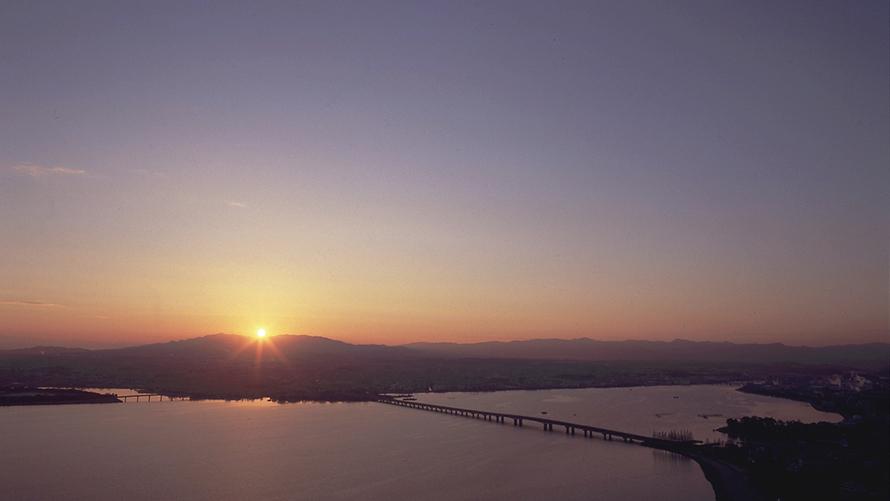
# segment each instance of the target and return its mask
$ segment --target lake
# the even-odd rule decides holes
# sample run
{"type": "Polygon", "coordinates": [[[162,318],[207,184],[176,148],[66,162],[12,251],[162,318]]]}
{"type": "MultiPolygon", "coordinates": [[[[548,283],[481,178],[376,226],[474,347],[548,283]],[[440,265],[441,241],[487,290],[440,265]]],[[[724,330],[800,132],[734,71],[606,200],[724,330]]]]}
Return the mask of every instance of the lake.
{"type": "Polygon", "coordinates": [[[721,440],[727,437],[714,429],[724,426],[726,419],[747,416],[771,417],[782,420],[798,420],[804,422],[840,422],[843,418],[838,414],[819,411],[807,403],[772,397],[738,392],[735,385],[692,385],[688,386],[663,386],[558,390],[489,392],[481,393],[420,393],[415,395],[419,401],[435,404],[534,416],[545,416],[554,419],[592,425],[649,436],[654,432],[684,429],[691,431],[697,440],[721,440]]]}
{"type": "MultiPolygon", "coordinates": [[[[236,499],[595,499],[608,500],[638,499],[685,500],[715,498],[697,463],[678,456],[620,442],[573,438],[528,427],[521,428],[374,403],[324,404],[317,403],[277,404],[269,402],[173,401],[169,402],[0,408],[0,484],[3,498],[22,500],[55,499],[176,499],[199,500],[236,499]]],[[[596,390],[554,390],[550,391],[420,395],[425,400],[442,399],[453,405],[537,410],[544,404],[554,416],[580,414],[582,421],[619,414],[591,410],[606,401],[654,413],[662,410],[638,401],[662,402],[650,392],[681,392],[677,401],[687,401],[686,416],[713,393],[732,388],[703,386],[596,390]]],[[[764,397],[742,396],[740,402],[720,404],[722,410],[747,403],[759,411],[784,413],[796,406],[803,417],[808,406],[764,397]]],[[[643,421],[634,419],[625,424],[643,427],[643,421]]]]}

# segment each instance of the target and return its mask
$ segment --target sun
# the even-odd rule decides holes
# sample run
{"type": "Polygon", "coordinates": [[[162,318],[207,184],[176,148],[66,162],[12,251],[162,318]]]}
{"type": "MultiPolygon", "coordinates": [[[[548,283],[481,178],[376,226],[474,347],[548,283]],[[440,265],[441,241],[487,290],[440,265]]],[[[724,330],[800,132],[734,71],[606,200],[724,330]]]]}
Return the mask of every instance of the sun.
{"type": "Polygon", "coordinates": [[[263,328],[259,328],[256,333],[256,335],[258,338],[262,338],[266,337],[266,330],[263,328]]]}

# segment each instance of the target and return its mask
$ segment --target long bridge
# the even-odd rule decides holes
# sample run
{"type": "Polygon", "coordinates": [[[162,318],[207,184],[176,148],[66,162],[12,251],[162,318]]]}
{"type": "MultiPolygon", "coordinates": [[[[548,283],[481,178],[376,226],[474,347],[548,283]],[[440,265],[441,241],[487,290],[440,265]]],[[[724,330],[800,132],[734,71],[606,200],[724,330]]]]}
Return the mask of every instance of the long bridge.
{"type": "Polygon", "coordinates": [[[426,403],[389,397],[381,397],[376,400],[380,403],[421,410],[448,414],[478,419],[503,424],[508,421],[512,421],[513,426],[522,427],[527,422],[540,424],[544,431],[553,431],[555,425],[559,430],[564,428],[566,435],[575,435],[578,430],[587,438],[592,438],[600,434],[604,440],[620,439],[626,442],[662,449],[673,450],[686,446],[691,446],[701,442],[696,440],[676,441],[641,435],[600,427],[540,417],[454,407],[426,403]]]}
{"type": "Polygon", "coordinates": [[[133,399],[137,402],[139,402],[141,398],[146,398],[148,402],[152,402],[152,397],[155,397],[155,401],[158,402],[162,401],[166,398],[168,401],[181,400],[185,400],[189,397],[176,397],[159,394],[138,394],[120,395],[114,394],[114,396],[124,402],[128,402],[130,398],[133,399]]]}

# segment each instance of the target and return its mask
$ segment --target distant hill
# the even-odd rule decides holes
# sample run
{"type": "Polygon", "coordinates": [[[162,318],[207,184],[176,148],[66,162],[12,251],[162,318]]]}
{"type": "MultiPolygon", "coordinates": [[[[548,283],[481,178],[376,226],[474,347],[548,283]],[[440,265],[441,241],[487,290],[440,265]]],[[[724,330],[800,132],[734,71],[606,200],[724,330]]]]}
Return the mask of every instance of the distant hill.
{"type": "Polygon", "coordinates": [[[50,346],[35,346],[33,347],[16,349],[0,350],[0,355],[14,356],[19,355],[19,356],[42,355],[46,356],[75,354],[88,352],[89,350],[81,348],[74,348],[50,346]]]}
{"type": "Polygon", "coordinates": [[[97,350],[45,347],[0,351],[0,384],[23,384],[28,386],[134,388],[199,398],[255,398],[268,396],[283,401],[316,400],[371,400],[378,394],[424,391],[477,391],[523,389],[603,387],[674,384],[707,384],[768,379],[783,374],[817,373],[828,376],[846,368],[885,369],[890,365],[890,344],[851,345],[820,348],[795,347],[778,344],[742,344],[677,341],[667,342],[635,341],[612,342],[583,339],[562,340],[554,339],[466,344],[418,343],[402,346],[353,344],[316,336],[286,335],[263,339],[227,334],[215,334],[197,338],[125,348],[97,350]]]}
{"type": "Polygon", "coordinates": [[[273,351],[287,360],[315,357],[346,359],[373,359],[464,358],[494,359],[649,362],[690,362],[708,364],[730,363],[737,364],[781,364],[833,365],[855,368],[880,369],[890,367],[890,343],[879,343],[842,345],[821,347],[791,346],[779,343],[765,344],[740,344],[725,342],[701,342],[678,339],[669,342],[636,340],[620,341],[604,341],[587,338],[565,339],[536,339],[519,341],[467,343],[414,343],[398,346],[371,344],[353,344],[324,337],[304,335],[280,335],[258,343],[256,338],[231,334],[214,334],[196,338],[123,348],[96,350],[43,346],[11,350],[0,350],[0,357],[48,356],[99,359],[226,360],[254,357],[258,346],[273,351]]]}
{"type": "Polygon", "coordinates": [[[790,346],[779,343],[769,344],[738,344],[726,342],[698,342],[678,339],[670,342],[648,341],[600,341],[587,338],[572,339],[538,339],[523,341],[469,343],[415,343],[404,345],[406,348],[431,355],[455,357],[602,361],[636,361],[720,363],[724,362],[762,364],[788,363],[797,364],[821,364],[868,368],[882,368],[890,366],[890,344],[880,343],[818,347],[790,346]]]}
{"type": "Polygon", "coordinates": [[[415,357],[419,354],[407,348],[368,344],[352,344],[324,337],[304,335],[279,335],[258,343],[256,338],[230,334],[215,334],[196,338],[124,348],[92,351],[106,355],[125,357],[164,357],[209,359],[237,357],[241,355],[253,357],[257,347],[274,351],[288,359],[324,355],[343,357],[394,358],[405,357],[415,357]]]}

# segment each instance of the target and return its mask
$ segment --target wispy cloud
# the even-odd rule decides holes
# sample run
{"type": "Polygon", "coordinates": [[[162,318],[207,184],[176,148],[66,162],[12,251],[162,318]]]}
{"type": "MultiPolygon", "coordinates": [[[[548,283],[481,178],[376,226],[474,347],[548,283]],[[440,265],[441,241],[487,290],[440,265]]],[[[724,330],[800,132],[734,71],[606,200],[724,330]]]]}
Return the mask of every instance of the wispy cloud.
{"type": "Polygon", "coordinates": [[[65,306],[60,304],[31,300],[23,300],[9,299],[7,300],[0,300],[0,305],[5,306],[29,307],[42,308],[65,308],[65,306]]]}
{"type": "Polygon", "coordinates": [[[10,167],[13,172],[23,175],[26,175],[34,178],[50,176],[78,176],[86,174],[86,170],[57,166],[53,166],[53,167],[34,164],[21,164],[10,167]]]}
{"type": "Polygon", "coordinates": [[[249,206],[245,203],[236,201],[227,201],[226,204],[227,205],[231,207],[240,208],[246,208],[249,206]]]}

